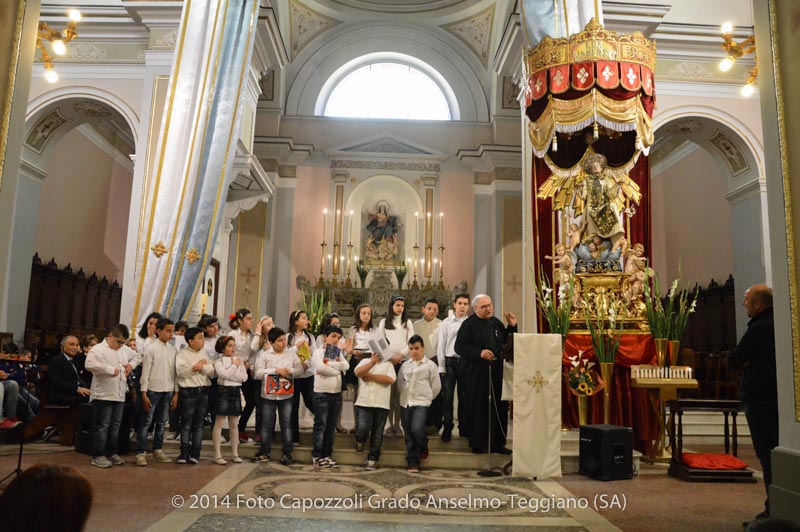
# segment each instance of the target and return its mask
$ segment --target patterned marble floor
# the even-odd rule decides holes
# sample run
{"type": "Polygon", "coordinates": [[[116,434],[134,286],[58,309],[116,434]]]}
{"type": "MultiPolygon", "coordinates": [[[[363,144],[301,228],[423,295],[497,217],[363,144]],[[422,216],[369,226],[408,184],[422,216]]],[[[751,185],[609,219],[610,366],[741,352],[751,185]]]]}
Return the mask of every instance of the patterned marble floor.
{"type": "Polygon", "coordinates": [[[274,463],[263,464],[243,464],[228,468],[200,491],[186,499],[173,499],[174,510],[149,529],[154,532],[184,530],[198,531],[276,529],[284,531],[299,530],[306,532],[357,532],[370,530],[459,532],[477,530],[523,530],[571,532],[621,530],[593,510],[594,500],[575,497],[554,481],[535,481],[505,477],[483,478],[473,472],[429,469],[415,475],[399,469],[380,469],[369,473],[360,467],[343,466],[333,470],[316,471],[309,465],[280,466],[274,463]]]}

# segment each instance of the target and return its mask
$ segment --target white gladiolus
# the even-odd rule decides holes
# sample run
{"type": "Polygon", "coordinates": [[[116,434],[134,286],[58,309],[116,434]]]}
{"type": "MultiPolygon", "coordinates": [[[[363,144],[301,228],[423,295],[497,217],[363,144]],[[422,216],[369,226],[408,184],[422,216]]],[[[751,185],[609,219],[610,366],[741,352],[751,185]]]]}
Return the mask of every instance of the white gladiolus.
{"type": "Polygon", "coordinates": [[[696,303],[697,303],[696,299],[692,301],[692,302],[688,312],[691,313],[695,312],[696,308],[696,303]]]}
{"type": "Polygon", "coordinates": [[[674,297],[676,291],[678,287],[678,281],[679,280],[675,279],[672,284],[668,293],[668,297],[670,298],[674,297]]]}

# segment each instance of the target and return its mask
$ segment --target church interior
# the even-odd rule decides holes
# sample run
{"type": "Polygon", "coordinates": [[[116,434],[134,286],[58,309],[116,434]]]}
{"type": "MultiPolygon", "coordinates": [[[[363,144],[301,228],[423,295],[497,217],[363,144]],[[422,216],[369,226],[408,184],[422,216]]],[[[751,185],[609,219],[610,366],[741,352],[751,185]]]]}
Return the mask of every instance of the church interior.
{"type": "MultiPolygon", "coordinates": [[[[289,530],[474,530],[609,531],[741,530],[765,510],[785,530],[800,530],[800,282],[794,228],[800,228],[791,190],[800,186],[800,161],[787,140],[799,135],[800,103],[785,95],[799,71],[793,51],[800,42],[800,0],[32,0],[3,0],[0,11],[0,309],[0,392],[10,365],[27,375],[16,411],[30,406],[32,417],[0,433],[0,490],[35,463],[71,466],[90,482],[94,497],[85,530],[207,530],[279,527],[289,530]],[[501,326],[517,325],[513,352],[498,363],[502,396],[490,385],[488,413],[461,412],[457,419],[487,416],[514,455],[497,454],[456,433],[444,438],[441,413],[429,432],[430,457],[412,472],[408,436],[386,435],[378,470],[365,470],[366,453],[356,448],[358,378],[344,385],[334,450],[339,467],[319,470],[315,414],[298,398],[300,436],[292,464],[277,463],[277,435],[270,463],[250,463],[260,448],[250,439],[262,417],[257,379],[251,390],[259,413],[240,422],[242,463],[215,465],[208,425],[199,464],[154,463],[136,468],[136,387],[119,429],[125,466],[98,469],[80,446],[81,407],[66,431],[61,407],[26,397],[48,387],[47,360],[63,356],[65,338],[117,339],[114,325],[125,324],[143,353],[151,312],[191,328],[212,316],[226,336],[251,314],[250,331],[260,333],[265,316],[293,337],[296,310],[304,310],[324,352],[322,316],[334,311],[348,341],[355,341],[362,305],[370,306],[374,325],[392,322],[398,297],[410,322],[454,319],[459,294],[467,294],[471,315],[481,313],[479,294],[489,298],[501,326]],[[755,285],[771,288],[777,420],[769,487],[740,396],[740,368],[727,364],[755,316],[744,302],[755,285]],[[624,474],[610,479],[587,470],[585,436],[594,427],[610,427],[631,440],[618,457],[624,474]],[[744,464],[706,475],[681,461],[681,453],[730,457],[744,464]],[[682,322],[658,344],[653,314],[676,299],[682,322]],[[569,379],[588,352],[589,394],[569,379]],[[602,372],[597,330],[613,343],[610,370],[602,372]],[[560,326],[550,318],[567,308],[560,326]],[[32,422],[44,412],[52,422],[32,422]]],[[[430,356],[444,387],[445,346],[430,356]]],[[[183,455],[182,442],[168,437],[163,448],[172,459],[183,455]]],[[[456,405],[477,402],[459,379],[456,405]]]]}

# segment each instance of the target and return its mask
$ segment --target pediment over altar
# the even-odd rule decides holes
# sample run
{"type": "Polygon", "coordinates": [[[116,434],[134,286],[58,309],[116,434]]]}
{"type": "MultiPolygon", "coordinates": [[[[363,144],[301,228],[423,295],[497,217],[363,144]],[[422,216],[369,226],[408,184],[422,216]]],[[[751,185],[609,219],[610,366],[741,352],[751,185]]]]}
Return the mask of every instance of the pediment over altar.
{"type": "Polygon", "coordinates": [[[449,156],[435,149],[396,135],[384,133],[379,134],[359,139],[325,150],[326,155],[333,159],[371,158],[390,159],[414,159],[424,161],[445,161],[449,156]]]}

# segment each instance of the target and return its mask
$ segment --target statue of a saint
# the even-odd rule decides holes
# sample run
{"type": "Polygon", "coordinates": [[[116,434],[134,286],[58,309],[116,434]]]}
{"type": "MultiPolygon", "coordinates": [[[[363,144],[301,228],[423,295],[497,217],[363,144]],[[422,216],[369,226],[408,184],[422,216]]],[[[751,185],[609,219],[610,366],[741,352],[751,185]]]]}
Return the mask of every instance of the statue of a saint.
{"type": "Polygon", "coordinates": [[[369,259],[380,261],[389,261],[394,260],[398,253],[399,249],[397,239],[397,235],[399,227],[397,216],[390,215],[388,211],[389,207],[388,202],[382,200],[377,202],[374,214],[367,211],[368,222],[366,227],[368,234],[365,249],[365,257],[369,259]]]}
{"type": "Polygon", "coordinates": [[[584,220],[583,241],[588,243],[596,236],[606,239],[610,239],[613,244],[624,235],[620,213],[617,203],[622,197],[622,185],[614,176],[607,172],[607,162],[606,157],[600,154],[591,154],[585,158],[583,169],[586,173],[582,186],[576,190],[579,199],[584,203],[582,210],[585,214],[584,220]]]}

